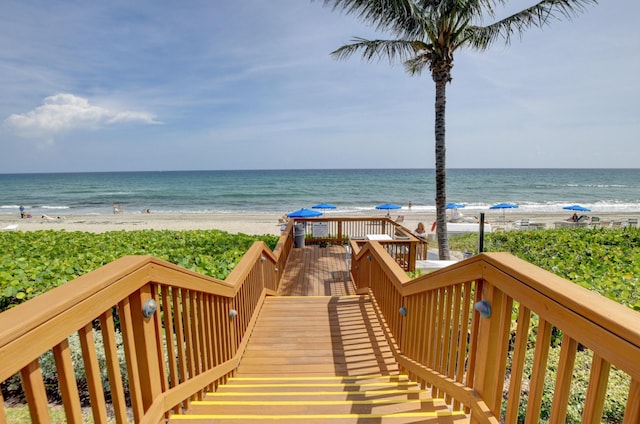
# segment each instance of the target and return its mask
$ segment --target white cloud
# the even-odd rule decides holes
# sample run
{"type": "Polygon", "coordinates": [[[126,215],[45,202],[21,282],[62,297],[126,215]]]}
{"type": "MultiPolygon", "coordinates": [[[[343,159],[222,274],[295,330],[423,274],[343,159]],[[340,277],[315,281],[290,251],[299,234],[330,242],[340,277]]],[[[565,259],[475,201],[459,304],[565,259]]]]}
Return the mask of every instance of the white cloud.
{"type": "Polygon", "coordinates": [[[41,106],[22,114],[11,114],[5,121],[5,125],[12,129],[20,135],[33,137],[50,136],[57,133],[79,129],[96,129],[108,125],[129,122],[136,122],[146,124],[160,124],[153,115],[146,112],[108,109],[100,106],[91,105],[87,99],[68,93],[59,93],[45,98],[41,106]]]}

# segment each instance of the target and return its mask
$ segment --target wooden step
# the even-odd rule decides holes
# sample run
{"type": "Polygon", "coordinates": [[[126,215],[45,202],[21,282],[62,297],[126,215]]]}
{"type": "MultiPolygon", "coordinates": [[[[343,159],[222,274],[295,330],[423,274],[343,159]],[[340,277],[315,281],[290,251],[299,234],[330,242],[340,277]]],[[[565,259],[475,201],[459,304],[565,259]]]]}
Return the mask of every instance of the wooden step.
{"type": "Polygon", "coordinates": [[[264,422],[268,420],[282,420],[294,423],[368,423],[430,423],[467,422],[465,415],[460,413],[452,414],[441,399],[434,399],[403,375],[368,375],[364,376],[330,377],[248,377],[232,378],[213,393],[208,393],[202,401],[192,401],[188,415],[171,416],[170,422],[184,421],[217,423],[236,422],[264,422]]]}
{"type": "Polygon", "coordinates": [[[323,297],[289,297],[267,297],[251,335],[235,376],[199,401],[192,401],[186,415],[173,415],[168,422],[183,421],[209,423],[248,423],[280,420],[290,423],[438,423],[469,422],[464,414],[452,414],[442,399],[431,399],[430,392],[422,390],[405,375],[401,375],[369,299],[365,296],[323,297]]]}

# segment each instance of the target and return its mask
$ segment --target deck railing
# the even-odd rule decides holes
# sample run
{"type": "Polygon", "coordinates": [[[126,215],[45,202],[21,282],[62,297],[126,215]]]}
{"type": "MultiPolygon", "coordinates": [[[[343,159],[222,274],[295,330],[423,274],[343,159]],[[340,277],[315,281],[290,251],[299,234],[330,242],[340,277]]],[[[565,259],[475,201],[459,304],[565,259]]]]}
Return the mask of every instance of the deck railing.
{"type": "Polygon", "coordinates": [[[574,374],[586,371],[578,368],[576,355],[591,355],[588,385],[581,406],[582,423],[611,422],[602,416],[605,401],[613,390],[626,394],[626,405],[622,405],[625,423],[640,423],[640,314],[506,253],[481,254],[450,267],[410,281],[375,241],[360,249],[354,248],[351,264],[353,277],[360,292],[367,292],[373,296],[379,316],[383,319],[389,340],[401,367],[424,386],[433,388],[436,396],[444,396],[452,408],[470,413],[471,421],[480,423],[519,422],[536,423],[547,420],[553,423],[565,423],[574,374]],[[623,375],[624,387],[608,387],[608,377],[614,371],[623,375]],[[552,394],[549,416],[541,416],[543,398],[552,394]],[[553,381],[553,387],[545,387],[545,376],[553,381]],[[549,354],[560,345],[559,357],[549,354]]]}
{"type": "Polygon", "coordinates": [[[416,267],[416,260],[427,259],[428,244],[426,240],[415,237],[411,231],[400,223],[386,217],[323,217],[314,218],[295,218],[295,222],[301,224],[298,229],[304,231],[305,243],[313,245],[324,243],[335,244],[346,244],[350,241],[355,240],[361,245],[366,243],[368,236],[387,235],[389,240],[378,240],[392,258],[406,271],[414,271],[416,267]]]}
{"type": "MultiPolygon", "coordinates": [[[[273,253],[263,242],[255,242],[225,281],[209,278],[152,257],[124,257],[14,308],[0,314],[0,382],[4,382],[18,373],[33,423],[50,423],[46,385],[57,382],[67,423],[83,423],[83,402],[91,405],[90,421],[105,424],[108,420],[107,408],[115,422],[159,423],[172,413],[178,413],[189,407],[190,400],[201,399],[206,390],[212,390],[234,373],[251,329],[265,296],[276,291],[292,243],[290,227],[281,238],[273,253]],[[81,400],[73,368],[83,362],[89,398],[81,400]],[[55,377],[44,381],[41,366],[42,355],[52,355],[55,366],[55,377]],[[69,340],[79,338],[81,352],[72,352],[69,340]],[[105,401],[103,370],[109,387],[110,401],[105,401]],[[99,361],[99,356],[106,358],[104,364],[99,361]]],[[[7,422],[4,400],[0,392],[0,424],[7,422]]]]}

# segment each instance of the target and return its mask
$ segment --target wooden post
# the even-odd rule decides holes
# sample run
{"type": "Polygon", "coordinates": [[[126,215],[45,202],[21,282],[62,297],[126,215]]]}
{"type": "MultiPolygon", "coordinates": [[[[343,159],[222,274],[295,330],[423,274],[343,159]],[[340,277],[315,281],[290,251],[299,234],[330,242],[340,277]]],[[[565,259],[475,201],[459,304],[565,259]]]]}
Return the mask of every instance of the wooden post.
{"type": "Polygon", "coordinates": [[[474,386],[495,416],[500,416],[500,403],[502,399],[502,390],[505,372],[505,365],[507,357],[509,331],[511,322],[512,304],[512,299],[499,290],[490,285],[485,283],[482,289],[482,301],[486,301],[491,307],[491,316],[480,318],[478,340],[476,376],[474,386]]]}
{"type": "Polygon", "coordinates": [[[140,376],[140,386],[144,410],[147,411],[152,404],[155,398],[161,394],[161,386],[157,351],[158,347],[156,342],[155,329],[155,321],[151,318],[145,318],[143,315],[143,306],[147,300],[152,299],[151,287],[147,284],[138,291],[138,293],[131,296],[131,307],[133,330],[135,337],[135,347],[140,376]]]}
{"type": "Polygon", "coordinates": [[[484,250],[484,226],[485,214],[486,213],[482,212],[480,213],[479,230],[478,251],[478,253],[482,253],[484,250]]]}

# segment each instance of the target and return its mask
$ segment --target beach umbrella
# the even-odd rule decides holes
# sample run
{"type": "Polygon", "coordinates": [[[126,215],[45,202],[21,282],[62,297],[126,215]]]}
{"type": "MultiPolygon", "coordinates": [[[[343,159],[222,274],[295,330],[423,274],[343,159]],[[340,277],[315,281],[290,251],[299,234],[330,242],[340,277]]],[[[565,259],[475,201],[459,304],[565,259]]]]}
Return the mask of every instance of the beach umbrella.
{"type": "Polygon", "coordinates": [[[588,208],[580,205],[574,204],[576,205],[572,205],[563,207],[563,209],[567,210],[578,211],[590,212],[591,210],[588,208]]]}
{"type": "Polygon", "coordinates": [[[464,204],[456,203],[450,203],[446,204],[446,209],[451,209],[464,208],[465,206],[464,204]]]}
{"type": "Polygon", "coordinates": [[[462,208],[466,207],[465,206],[464,204],[458,203],[448,203],[445,208],[448,210],[452,210],[451,219],[459,219],[463,216],[456,210],[462,208]]]}
{"type": "Polygon", "coordinates": [[[317,217],[322,215],[322,213],[318,211],[313,210],[304,208],[297,210],[288,214],[287,213],[287,217],[292,218],[304,218],[317,217]]]}
{"type": "Polygon", "coordinates": [[[506,208],[507,209],[517,208],[520,207],[516,204],[510,203],[498,203],[500,204],[496,204],[490,207],[490,209],[502,209],[503,213],[503,217],[504,217],[506,208]]]}
{"type": "Polygon", "coordinates": [[[516,208],[520,207],[516,204],[510,203],[498,203],[500,204],[496,204],[490,207],[490,209],[505,209],[516,208]]]}
{"type": "Polygon", "coordinates": [[[401,206],[396,204],[388,203],[384,204],[382,204],[375,207],[376,209],[383,210],[388,210],[401,209],[401,206]]]}
{"type": "Polygon", "coordinates": [[[312,206],[313,209],[336,209],[336,206],[331,204],[325,203],[322,203],[312,206]]]}

